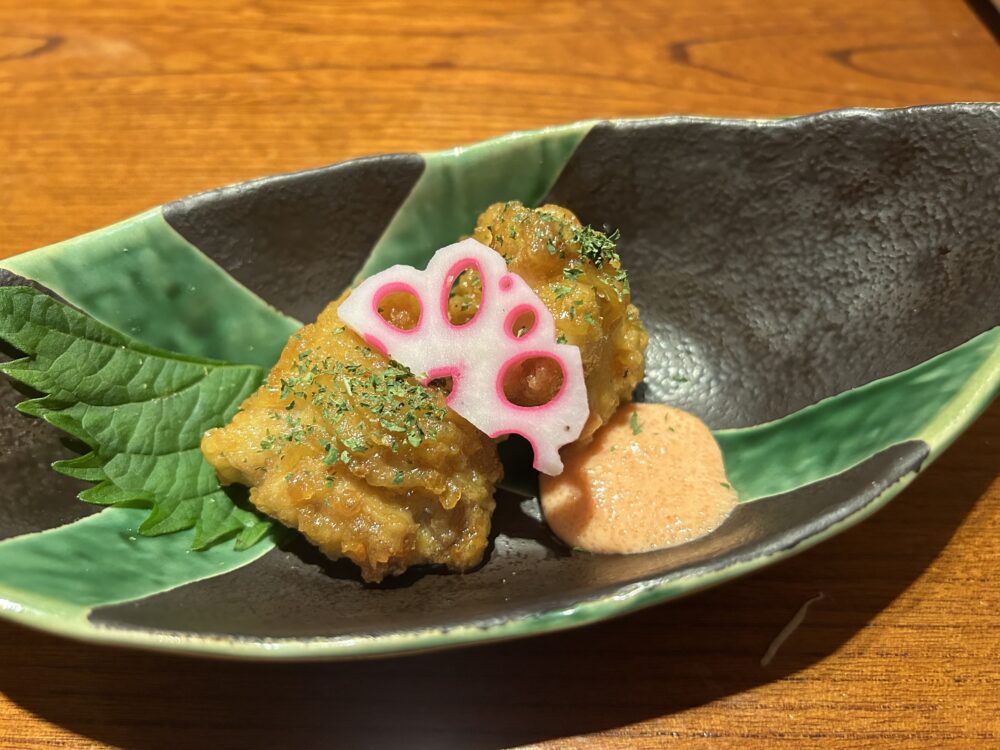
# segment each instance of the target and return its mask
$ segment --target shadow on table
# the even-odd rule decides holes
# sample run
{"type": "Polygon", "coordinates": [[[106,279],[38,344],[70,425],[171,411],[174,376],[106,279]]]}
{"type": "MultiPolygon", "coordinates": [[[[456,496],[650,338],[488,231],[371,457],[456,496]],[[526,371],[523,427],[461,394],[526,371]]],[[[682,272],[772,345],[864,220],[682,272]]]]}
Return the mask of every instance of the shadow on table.
{"type": "Polygon", "coordinates": [[[868,522],[792,560],[710,592],[585,629],[504,644],[380,661],[324,664],[260,664],[208,661],[84,646],[0,624],[0,690],[25,709],[81,735],[124,748],[275,747],[500,747],[605,730],[682,711],[794,673],[832,654],[912,583],[929,566],[1000,469],[1000,451],[987,442],[1000,431],[1000,402],[903,495],[868,522]],[[758,662],[771,641],[807,598],[825,593],[767,669],[758,662]]]}

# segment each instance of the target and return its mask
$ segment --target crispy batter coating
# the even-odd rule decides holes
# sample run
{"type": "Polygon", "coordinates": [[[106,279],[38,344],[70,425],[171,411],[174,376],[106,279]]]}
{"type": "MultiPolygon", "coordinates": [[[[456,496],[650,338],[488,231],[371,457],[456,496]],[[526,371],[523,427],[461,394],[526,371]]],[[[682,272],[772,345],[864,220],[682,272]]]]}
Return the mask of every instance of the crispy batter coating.
{"type": "Polygon", "coordinates": [[[441,392],[420,386],[408,371],[370,348],[339,320],[336,300],[316,320],[293,336],[263,386],[246,400],[229,425],[206,433],[201,448],[224,484],[239,483],[250,486],[250,501],[261,511],[298,530],[332,559],[346,556],[360,566],[365,581],[378,581],[416,564],[437,563],[462,572],[480,563],[488,541],[495,484],[503,474],[493,442],[446,406],[441,392]]]}
{"type": "MultiPolygon", "coordinates": [[[[622,402],[628,401],[644,374],[644,357],[648,336],[631,301],[627,278],[614,247],[614,239],[583,225],[568,209],[551,204],[530,210],[517,201],[490,205],[479,218],[472,237],[503,254],[509,269],[525,279],[554,316],[559,341],[580,347],[591,414],[580,437],[586,439],[613,415],[622,402]]],[[[545,403],[557,392],[562,377],[558,367],[549,360],[526,362],[506,392],[513,402],[525,405],[545,403]]],[[[463,273],[450,299],[452,319],[458,322],[472,317],[479,295],[475,278],[463,273]]]]}

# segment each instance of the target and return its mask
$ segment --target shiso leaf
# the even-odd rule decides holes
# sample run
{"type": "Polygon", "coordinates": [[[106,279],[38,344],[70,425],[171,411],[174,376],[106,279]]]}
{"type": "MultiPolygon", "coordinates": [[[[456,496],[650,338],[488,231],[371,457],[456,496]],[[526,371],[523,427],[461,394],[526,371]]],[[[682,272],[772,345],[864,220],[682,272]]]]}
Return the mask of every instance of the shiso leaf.
{"type": "Polygon", "coordinates": [[[91,452],[72,459],[68,459],[56,462],[51,467],[56,471],[70,477],[84,481],[101,482],[108,480],[103,470],[103,464],[95,453],[91,452]]]}
{"type": "Polygon", "coordinates": [[[221,488],[214,471],[200,453],[200,440],[205,430],[224,424],[263,379],[263,369],[252,365],[237,365],[189,357],[151,348],[30,287],[0,287],[0,339],[28,356],[0,365],[0,372],[43,395],[18,404],[19,411],[46,421],[87,445],[89,453],[53,464],[55,471],[96,484],[79,494],[82,501],[107,506],[150,507],[150,512],[138,531],[150,537],[194,528],[192,549],[203,549],[234,536],[236,549],[246,549],[262,539],[272,526],[260,515],[237,506],[221,488]]]}

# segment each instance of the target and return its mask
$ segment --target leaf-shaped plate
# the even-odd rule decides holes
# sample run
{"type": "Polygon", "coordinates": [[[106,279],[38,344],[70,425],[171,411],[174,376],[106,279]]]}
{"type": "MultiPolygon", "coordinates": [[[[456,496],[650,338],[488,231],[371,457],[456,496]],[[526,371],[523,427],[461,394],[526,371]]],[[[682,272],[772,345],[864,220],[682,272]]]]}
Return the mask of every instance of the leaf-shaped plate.
{"type": "Polygon", "coordinates": [[[444,153],[379,156],[237,185],[175,202],[95,233],[0,262],[0,285],[33,283],[149,346],[241,363],[269,366],[297,321],[311,319],[354,278],[401,261],[421,265],[434,249],[471,230],[479,211],[498,199],[569,206],[586,223],[619,227],[634,294],[651,334],[643,399],[671,403],[699,414],[716,432],[741,503],[722,528],[688,545],[637,556],[598,556],[564,551],[548,537],[531,500],[501,497],[495,542],[485,566],[468,575],[409,574],[387,586],[365,587],[343,565],[329,564],[300,543],[276,549],[266,540],[241,557],[223,546],[191,553],[184,534],[132,539],[140,510],[85,506],[74,497],[86,485],[48,470],[48,464],[71,455],[54,430],[13,411],[20,396],[3,384],[0,401],[0,615],[43,629],[90,640],[183,651],[266,658],[326,658],[402,652],[539,633],[591,622],[704,588],[792,555],[865,518],[904,488],[985,408],[1000,386],[1000,105],[959,104],[899,110],[849,110],[770,122],[677,117],[584,123],[509,136],[444,153]],[[128,587],[129,571],[153,567],[159,574],[141,592],[128,587]]]}

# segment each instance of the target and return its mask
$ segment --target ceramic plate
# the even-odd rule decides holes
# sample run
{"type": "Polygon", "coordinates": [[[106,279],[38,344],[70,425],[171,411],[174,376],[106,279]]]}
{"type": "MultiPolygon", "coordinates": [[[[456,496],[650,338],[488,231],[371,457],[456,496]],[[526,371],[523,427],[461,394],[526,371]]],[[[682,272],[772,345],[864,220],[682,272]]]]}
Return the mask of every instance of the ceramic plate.
{"type": "Polygon", "coordinates": [[[303,543],[264,540],[242,553],[225,544],[191,553],[189,532],[146,538],[134,533],[146,510],[89,506],[75,497],[88,483],[54,473],[48,464],[75,455],[60,431],[13,410],[24,395],[0,382],[0,614],[19,623],[86,640],[237,657],[311,659],[397,653],[540,633],[600,620],[698,590],[783,559],[862,520],[907,486],[989,404],[1000,382],[1000,105],[969,104],[885,111],[851,110],[769,122],[678,117],[583,123],[518,134],[447,152],[380,156],[240,184],[177,201],[105,229],[0,262],[0,285],[33,284],[145,344],[189,354],[269,367],[298,321],[309,321],[352,280],[401,261],[421,265],[433,250],[470,231],[480,210],[495,200],[551,201],[572,208],[586,224],[621,228],[620,249],[651,339],[641,399],[668,403],[695,412],[715,430],[741,504],[724,525],[707,537],[677,548],[636,556],[597,556],[567,551],[550,538],[531,499],[501,496],[488,561],[466,576],[413,572],[378,587],[364,586],[349,565],[329,563],[303,543]]]}

